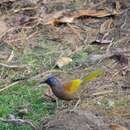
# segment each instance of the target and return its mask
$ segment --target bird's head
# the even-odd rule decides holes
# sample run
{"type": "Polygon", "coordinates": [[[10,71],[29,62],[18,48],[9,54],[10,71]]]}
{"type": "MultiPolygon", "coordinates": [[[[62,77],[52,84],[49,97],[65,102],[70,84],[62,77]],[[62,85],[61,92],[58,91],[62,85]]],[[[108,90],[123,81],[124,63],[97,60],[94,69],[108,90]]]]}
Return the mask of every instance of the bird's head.
{"type": "Polygon", "coordinates": [[[60,85],[61,85],[61,81],[55,76],[50,76],[45,80],[40,82],[40,84],[47,84],[51,87],[56,87],[60,85]]]}

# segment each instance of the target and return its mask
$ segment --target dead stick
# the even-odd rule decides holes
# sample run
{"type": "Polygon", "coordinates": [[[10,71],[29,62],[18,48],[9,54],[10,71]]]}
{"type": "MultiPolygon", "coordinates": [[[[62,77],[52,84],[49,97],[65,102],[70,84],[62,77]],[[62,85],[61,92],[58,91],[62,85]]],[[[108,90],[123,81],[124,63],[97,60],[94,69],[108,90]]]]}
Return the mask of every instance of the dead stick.
{"type": "Polygon", "coordinates": [[[107,94],[112,93],[113,93],[113,90],[105,90],[107,91],[98,92],[91,95],[96,96],[98,96],[107,94]]]}
{"type": "Polygon", "coordinates": [[[9,65],[2,63],[0,63],[0,67],[1,66],[12,69],[20,68],[24,68],[28,66],[25,65],[20,65],[22,66],[18,65],[9,65]]]}
{"type": "Polygon", "coordinates": [[[16,126],[24,125],[28,125],[32,127],[34,129],[36,129],[36,127],[32,122],[28,120],[18,119],[13,115],[10,114],[8,118],[6,119],[0,118],[0,121],[7,123],[10,123],[16,126]]]}
{"type": "Polygon", "coordinates": [[[16,82],[15,82],[1,89],[0,88],[0,92],[1,92],[15,85],[19,83],[19,81],[18,81],[16,82]]]}

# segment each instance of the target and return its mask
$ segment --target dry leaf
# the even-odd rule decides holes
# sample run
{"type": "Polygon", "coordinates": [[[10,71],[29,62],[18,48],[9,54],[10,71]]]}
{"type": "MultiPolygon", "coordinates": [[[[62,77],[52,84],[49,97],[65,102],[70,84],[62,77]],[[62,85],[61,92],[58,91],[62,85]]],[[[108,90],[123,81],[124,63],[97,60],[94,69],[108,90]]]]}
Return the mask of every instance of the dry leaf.
{"type": "Polygon", "coordinates": [[[109,31],[109,29],[111,29],[113,21],[112,19],[110,19],[106,20],[103,24],[102,23],[100,29],[100,33],[107,33],[105,32],[109,31]]]}
{"type": "Polygon", "coordinates": [[[58,17],[56,17],[54,16],[58,14],[57,13],[55,14],[54,15],[52,19],[50,20],[48,20],[46,24],[53,25],[58,25],[64,23],[73,23],[75,19],[79,18],[84,16],[95,17],[99,18],[109,16],[116,15],[116,11],[111,12],[106,10],[92,10],[88,9],[90,10],[79,10],[72,12],[61,13],[58,17]]]}
{"type": "Polygon", "coordinates": [[[109,16],[116,14],[106,10],[92,10],[88,9],[90,10],[79,10],[75,12],[74,13],[74,17],[77,18],[83,16],[96,17],[100,17],[98,18],[109,16]]]}
{"type": "Polygon", "coordinates": [[[68,63],[72,62],[72,59],[68,57],[63,57],[59,58],[56,62],[56,66],[58,66],[60,68],[64,66],[65,65],[70,64],[68,63]]]}
{"type": "Polygon", "coordinates": [[[110,125],[110,129],[111,128],[114,130],[128,130],[128,129],[117,124],[114,123],[110,125]]]}

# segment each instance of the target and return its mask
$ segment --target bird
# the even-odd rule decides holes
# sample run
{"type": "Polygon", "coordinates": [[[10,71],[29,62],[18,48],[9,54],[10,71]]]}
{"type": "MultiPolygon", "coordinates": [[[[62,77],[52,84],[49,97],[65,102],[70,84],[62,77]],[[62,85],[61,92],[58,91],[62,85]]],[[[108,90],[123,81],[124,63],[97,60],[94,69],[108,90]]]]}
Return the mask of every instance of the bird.
{"type": "Polygon", "coordinates": [[[82,84],[88,81],[91,81],[96,78],[102,75],[103,75],[103,71],[101,70],[96,70],[92,72],[88,75],[83,77],[84,78],[79,79],[75,79],[65,83],[62,82],[64,81],[62,81],[57,77],[53,75],[49,76],[46,80],[40,82],[40,84],[45,84],[49,85],[52,91],[56,97],[62,100],[64,100],[69,101],[77,98],[76,93],[78,93],[80,88],[81,88],[82,84]]]}

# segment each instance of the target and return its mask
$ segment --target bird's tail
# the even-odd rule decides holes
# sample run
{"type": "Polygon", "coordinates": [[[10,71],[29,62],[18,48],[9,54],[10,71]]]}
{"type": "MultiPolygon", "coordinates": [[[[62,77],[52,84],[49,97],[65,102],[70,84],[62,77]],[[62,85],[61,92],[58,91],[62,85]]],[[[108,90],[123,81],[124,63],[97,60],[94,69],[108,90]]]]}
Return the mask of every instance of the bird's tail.
{"type": "Polygon", "coordinates": [[[84,77],[83,76],[82,83],[86,81],[90,81],[93,80],[98,77],[103,75],[104,73],[104,71],[99,69],[97,70],[96,70],[92,72],[88,75],[84,77]]]}

